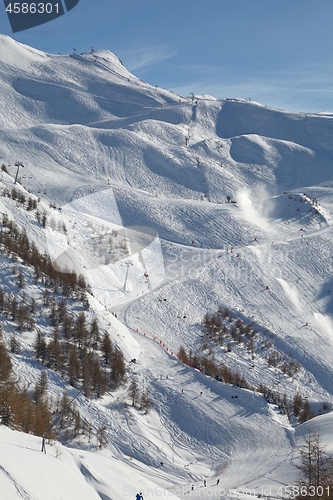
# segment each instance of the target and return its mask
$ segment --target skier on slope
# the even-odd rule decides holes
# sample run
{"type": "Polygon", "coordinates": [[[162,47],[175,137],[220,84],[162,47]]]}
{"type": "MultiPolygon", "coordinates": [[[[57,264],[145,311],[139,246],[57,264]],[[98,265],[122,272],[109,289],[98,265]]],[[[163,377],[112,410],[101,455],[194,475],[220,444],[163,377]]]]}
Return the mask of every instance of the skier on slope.
{"type": "Polygon", "coordinates": [[[144,500],[142,494],[141,490],[140,493],[137,493],[136,498],[136,500],[144,500]]]}

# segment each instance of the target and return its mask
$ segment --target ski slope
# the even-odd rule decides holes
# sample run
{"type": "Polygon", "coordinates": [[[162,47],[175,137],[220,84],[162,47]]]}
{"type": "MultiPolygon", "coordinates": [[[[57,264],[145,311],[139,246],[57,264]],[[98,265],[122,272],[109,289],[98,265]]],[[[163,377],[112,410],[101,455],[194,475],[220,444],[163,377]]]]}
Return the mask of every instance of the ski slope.
{"type": "MultiPolygon", "coordinates": [[[[293,378],[268,365],[264,353],[256,352],[253,359],[243,346],[234,345],[230,354],[225,347],[214,349],[214,359],[241,373],[255,388],[261,383],[292,398],[299,391],[317,410],[332,401],[333,284],[332,279],[332,115],[290,113],[240,99],[220,101],[207,96],[184,97],[149,85],[129,73],[114,54],[104,51],[68,56],[47,55],[0,35],[1,126],[0,131],[0,155],[10,174],[1,173],[1,187],[11,188],[16,172],[15,161],[24,162],[19,176],[22,188],[41,198],[40,208],[67,226],[68,236],[49,227],[45,231],[37,225],[33,216],[7,197],[0,200],[0,209],[22,226],[42,251],[48,251],[56,265],[71,265],[87,277],[94,294],[89,305],[125,356],[130,377],[136,372],[142,388],[148,389],[154,406],[147,416],[131,407],[125,387],[96,401],[79,396],[78,403],[83,416],[95,426],[107,425],[109,450],[98,452],[83,441],[68,449],[55,444],[48,456],[38,455],[39,440],[1,428],[0,486],[10,498],[44,499],[46,489],[57,498],[73,498],[71,487],[84,498],[133,498],[138,490],[160,497],[162,491],[180,498],[203,496],[203,479],[214,495],[238,498],[250,491],[273,485],[275,494],[282,481],[294,481],[297,475],[290,461],[297,455],[293,426],[257,393],[223,384],[179,363],[175,355],[181,345],[200,352],[203,316],[223,305],[240,318],[272,333],[277,351],[291,355],[302,366],[293,378]],[[118,249],[108,260],[102,243],[100,253],[94,251],[94,241],[116,229],[127,241],[127,256],[118,249]],[[50,201],[63,209],[55,213],[49,206],[50,201]],[[37,483],[40,469],[46,476],[37,483]],[[63,452],[56,457],[57,445],[63,452]]],[[[17,374],[32,385],[44,367],[27,356],[12,355],[17,374]]],[[[50,374],[50,393],[56,398],[65,388],[72,397],[75,391],[58,376],[50,374]]],[[[0,262],[3,282],[11,286],[6,259],[0,262]]],[[[315,418],[325,433],[330,424],[330,414],[315,418]]],[[[34,338],[23,335],[21,340],[28,354],[34,338]]]]}

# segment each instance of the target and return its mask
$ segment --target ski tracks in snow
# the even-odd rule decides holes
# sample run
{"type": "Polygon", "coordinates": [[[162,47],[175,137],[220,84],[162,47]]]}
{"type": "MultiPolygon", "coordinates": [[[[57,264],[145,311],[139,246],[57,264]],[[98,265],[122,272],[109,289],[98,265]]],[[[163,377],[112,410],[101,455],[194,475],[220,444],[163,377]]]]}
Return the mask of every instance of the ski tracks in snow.
{"type": "Polygon", "coordinates": [[[19,485],[15,479],[4,467],[0,465],[0,472],[3,473],[6,477],[11,483],[15,489],[18,496],[19,497],[25,500],[33,500],[33,498],[26,491],[23,487],[19,485]]]}

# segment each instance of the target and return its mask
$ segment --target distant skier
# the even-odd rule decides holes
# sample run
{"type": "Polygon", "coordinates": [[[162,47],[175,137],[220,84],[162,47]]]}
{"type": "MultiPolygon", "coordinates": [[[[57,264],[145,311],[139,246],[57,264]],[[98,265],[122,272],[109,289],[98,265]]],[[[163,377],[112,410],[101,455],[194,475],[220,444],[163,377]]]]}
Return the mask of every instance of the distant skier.
{"type": "Polygon", "coordinates": [[[142,492],[138,493],[136,496],[136,500],[144,500],[142,494],[142,492]]]}

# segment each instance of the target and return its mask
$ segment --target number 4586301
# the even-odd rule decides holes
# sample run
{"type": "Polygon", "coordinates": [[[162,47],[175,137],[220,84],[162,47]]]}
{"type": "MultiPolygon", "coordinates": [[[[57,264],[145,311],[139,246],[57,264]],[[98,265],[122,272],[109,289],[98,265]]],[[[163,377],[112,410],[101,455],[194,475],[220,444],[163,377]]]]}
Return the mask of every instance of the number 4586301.
{"type": "Polygon", "coordinates": [[[50,14],[53,12],[57,14],[59,13],[59,3],[54,4],[50,3],[45,3],[41,2],[37,3],[32,3],[28,4],[27,2],[15,2],[10,4],[6,7],[6,11],[11,14],[43,14],[45,13],[50,14]]]}

